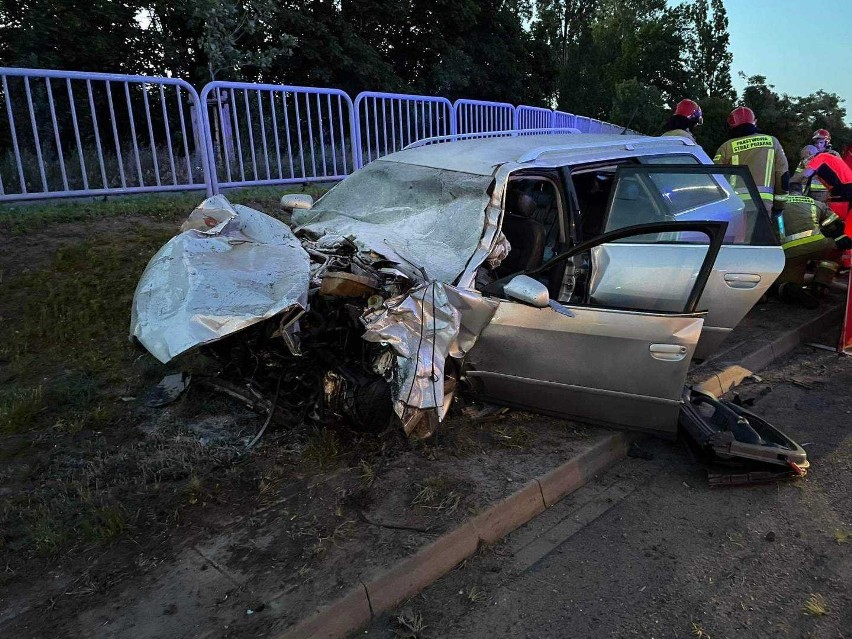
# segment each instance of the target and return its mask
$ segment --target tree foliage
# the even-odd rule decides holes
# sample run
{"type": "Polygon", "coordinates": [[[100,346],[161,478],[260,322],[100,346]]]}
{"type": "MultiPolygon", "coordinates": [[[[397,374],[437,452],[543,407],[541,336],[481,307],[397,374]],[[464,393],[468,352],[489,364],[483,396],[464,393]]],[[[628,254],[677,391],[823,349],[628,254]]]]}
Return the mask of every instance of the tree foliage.
{"type": "MultiPolygon", "coordinates": [[[[544,105],[620,123],[650,134],[660,133],[668,111],[685,96],[699,100],[705,113],[705,126],[698,130],[698,140],[712,151],[727,135],[724,119],[738,99],[732,87],[727,14],[722,0],[482,0],[181,0],[3,0],[0,22],[0,61],[3,65],[180,76],[198,85],[213,79],[243,80],[298,85],[340,87],[351,94],[371,89],[544,105]]],[[[750,78],[741,100],[756,110],[762,127],[775,134],[790,148],[801,146],[813,128],[829,127],[839,144],[849,140],[841,97],[821,91],[805,97],[780,96],[762,75],[750,78]]]]}
{"type": "Polygon", "coordinates": [[[812,134],[816,129],[827,128],[832,134],[832,142],[835,147],[840,149],[852,143],[852,130],[846,124],[846,110],[842,105],[843,100],[835,94],[821,91],[802,97],[794,97],[784,94],[778,94],[764,76],[757,75],[747,78],[748,83],[743,92],[742,103],[754,111],[760,129],[778,138],[793,165],[798,161],[800,151],[803,146],[810,143],[812,134]]]}

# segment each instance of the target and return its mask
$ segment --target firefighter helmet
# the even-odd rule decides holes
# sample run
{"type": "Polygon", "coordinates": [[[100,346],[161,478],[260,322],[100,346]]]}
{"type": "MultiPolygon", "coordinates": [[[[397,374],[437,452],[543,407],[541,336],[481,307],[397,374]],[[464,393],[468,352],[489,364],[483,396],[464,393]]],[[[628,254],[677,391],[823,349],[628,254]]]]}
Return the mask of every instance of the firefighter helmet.
{"type": "Polygon", "coordinates": [[[750,108],[743,106],[734,109],[728,117],[727,122],[730,129],[745,124],[756,124],[756,118],[754,113],[750,108]]]}
{"type": "Polygon", "coordinates": [[[826,129],[818,129],[813,133],[812,140],[816,141],[821,139],[826,141],[827,144],[830,144],[831,140],[831,136],[830,132],[826,129]]]}
{"type": "Polygon", "coordinates": [[[703,113],[698,103],[690,99],[682,99],[677,105],[673,114],[688,118],[691,125],[699,125],[703,123],[703,113]]]}

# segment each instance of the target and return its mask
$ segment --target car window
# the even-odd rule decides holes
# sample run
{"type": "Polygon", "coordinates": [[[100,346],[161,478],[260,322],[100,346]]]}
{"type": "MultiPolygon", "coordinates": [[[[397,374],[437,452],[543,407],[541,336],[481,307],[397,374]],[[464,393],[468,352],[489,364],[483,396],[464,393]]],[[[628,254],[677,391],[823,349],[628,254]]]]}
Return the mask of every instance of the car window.
{"type": "MultiPolygon", "coordinates": [[[[670,213],[676,214],[717,201],[724,198],[725,194],[711,175],[688,175],[674,173],[670,174],[651,174],[650,178],[663,196],[666,205],[670,213]]],[[[650,164],[666,165],[701,164],[693,155],[667,155],[665,156],[655,156],[643,159],[643,163],[650,164]]]]}
{"type": "Polygon", "coordinates": [[[554,256],[564,241],[564,229],[562,223],[561,202],[558,188],[552,180],[543,176],[531,176],[529,177],[514,177],[509,181],[504,200],[504,212],[502,220],[501,230],[511,247],[508,254],[496,268],[493,274],[497,277],[502,277],[511,273],[533,269],[554,256]]]}
{"type": "MultiPolygon", "coordinates": [[[[753,197],[746,179],[737,172],[724,167],[710,167],[703,171],[672,168],[624,167],[617,174],[614,195],[611,199],[603,232],[608,232],[631,225],[664,221],[697,221],[701,220],[724,221],[728,223],[725,244],[770,245],[775,243],[766,209],[753,197]]],[[[697,243],[705,243],[706,237],[693,234],[682,234],[670,241],[697,243]]],[[[673,164],[668,159],[660,164],[673,164]]]]}

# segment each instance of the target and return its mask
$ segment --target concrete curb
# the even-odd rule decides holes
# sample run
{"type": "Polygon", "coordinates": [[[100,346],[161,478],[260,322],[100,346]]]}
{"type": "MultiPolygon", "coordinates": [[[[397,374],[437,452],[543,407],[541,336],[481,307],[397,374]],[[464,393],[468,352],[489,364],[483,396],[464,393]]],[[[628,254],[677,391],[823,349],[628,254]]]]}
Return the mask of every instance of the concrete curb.
{"type": "MultiPolygon", "coordinates": [[[[532,480],[517,491],[387,570],[372,578],[361,582],[340,599],[316,611],[313,615],[281,634],[277,639],[341,639],[367,624],[374,618],[420,592],[475,553],[481,543],[493,543],[528,522],[567,495],[586,484],[593,476],[624,457],[636,434],[621,432],[609,436],[589,449],[546,474],[532,480]]],[[[803,341],[831,328],[843,319],[844,305],[838,305],[743,357],[740,363],[713,374],[697,386],[719,397],[757,371],[790,352],[803,341]]]]}
{"type": "Polygon", "coordinates": [[[624,457],[635,435],[619,432],[608,436],[588,450],[571,459],[550,472],[529,482],[513,494],[489,507],[483,512],[377,576],[361,583],[344,596],[282,634],[278,639],[339,639],[368,623],[372,617],[380,615],[423,590],[475,553],[481,543],[493,543],[532,519],[561,498],[584,485],[589,479],[612,463],[624,457]]]}
{"type": "Polygon", "coordinates": [[[713,374],[701,383],[697,387],[718,397],[724,394],[757,371],[766,367],[771,363],[789,353],[805,340],[812,338],[830,329],[842,321],[845,305],[841,304],[832,307],[810,321],[784,334],[772,341],[767,341],[763,346],[743,357],[739,364],[730,366],[719,372],[713,374]]]}

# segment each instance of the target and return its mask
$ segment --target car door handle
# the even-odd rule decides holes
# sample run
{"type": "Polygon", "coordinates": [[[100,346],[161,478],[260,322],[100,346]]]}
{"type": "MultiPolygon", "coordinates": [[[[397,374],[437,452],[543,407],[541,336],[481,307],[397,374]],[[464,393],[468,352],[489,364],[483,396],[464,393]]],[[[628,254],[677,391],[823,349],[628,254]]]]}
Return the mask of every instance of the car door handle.
{"type": "Polygon", "coordinates": [[[746,273],[726,273],[724,276],[725,283],[730,287],[736,289],[751,289],[756,287],[761,280],[761,276],[758,274],[746,273]]]}
{"type": "Polygon", "coordinates": [[[681,361],[687,354],[688,350],[686,346],[674,344],[650,344],[650,355],[656,359],[664,361],[681,361]]]}

